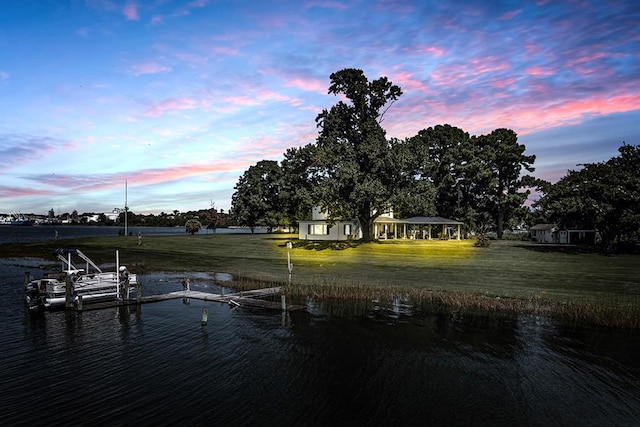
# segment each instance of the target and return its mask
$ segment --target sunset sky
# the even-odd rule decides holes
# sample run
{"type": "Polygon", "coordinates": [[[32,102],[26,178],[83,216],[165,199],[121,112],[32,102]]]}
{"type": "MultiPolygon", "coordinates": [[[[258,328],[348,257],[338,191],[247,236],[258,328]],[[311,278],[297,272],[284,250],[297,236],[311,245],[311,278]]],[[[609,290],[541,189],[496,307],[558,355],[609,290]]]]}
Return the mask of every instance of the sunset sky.
{"type": "Polygon", "coordinates": [[[478,1],[310,0],[290,1],[138,0],[0,0],[0,213],[107,212],[124,205],[125,180],[128,184],[128,206],[136,214],[196,210],[210,207],[211,202],[227,211],[237,179],[248,167],[263,159],[281,160],[286,149],[316,141],[315,115],[339,100],[327,92],[330,74],[344,68],[361,68],[371,80],[385,75],[405,92],[386,115],[383,124],[388,137],[405,138],[436,124],[451,124],[477,136],[501,127],[513,129],[530,154],[537,155],[535,176],[554,181],[579,164],[610,159],[622,143],[640,145],[640,1],[546,1],[478,1]]]}

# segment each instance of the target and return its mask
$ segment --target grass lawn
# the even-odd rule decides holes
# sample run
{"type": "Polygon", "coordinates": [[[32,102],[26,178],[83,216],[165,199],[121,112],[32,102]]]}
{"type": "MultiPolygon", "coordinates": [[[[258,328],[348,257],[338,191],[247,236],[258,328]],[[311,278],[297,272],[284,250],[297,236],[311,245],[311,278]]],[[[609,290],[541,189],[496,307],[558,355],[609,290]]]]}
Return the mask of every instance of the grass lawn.
{"type": "Polygon", "coordinates": [[[493,241],[489,248],[475,248],[472,241],[390,241],[358,244],[314,243],[298,241],[297,236],[280,234],[267,235],[219,234],[217,235],[145,236],[140,247],[136,236],[92,238],[49,242],[2,245],[2,256],[33,256],[51,259],[51,250],[57,246],[76,247],[98,262],[108,262],[114,259],[114,250],[119,249],[121,262],[133,272],[166,271],[184,272],[201,271],[229,272],[239,279],[287,283],[287,242],[292,241],[295,247],[290,252],[293,269],[292,282],[307,290],[315,287],[385,289],[440,292],[535,301],[548,301],[560,303],[632,307],[631,317],[640,311],[640,255],[606,255],[585,251],[578,248],[517,241],[493,241]]]}

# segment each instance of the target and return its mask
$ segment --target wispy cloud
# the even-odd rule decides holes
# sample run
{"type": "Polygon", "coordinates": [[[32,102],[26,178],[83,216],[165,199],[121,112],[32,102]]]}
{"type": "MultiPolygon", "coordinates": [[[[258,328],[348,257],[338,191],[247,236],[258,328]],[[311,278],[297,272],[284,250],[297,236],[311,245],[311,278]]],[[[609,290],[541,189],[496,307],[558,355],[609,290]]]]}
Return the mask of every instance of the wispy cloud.
{"type": "Polygon", "coordinates": [[[138,5],[134,3],[128,3],[123,7],[122,11],[123,15],[129,20],[133,21],[137,21],[141,18],[139,18],[139,14],[138,5]]]}
{"type": "Polygon", "coordinates": [[[130,67],[130,73],[135,76],[150,74],[166,73],[172,71],[171,67],[166,66],[156,62],[146,62],[144,63],[135,64],[130,67]]]}
{"type": "Polygon", "coordinates": [[[49,153],[61,150],[71,150],[75,148],[75,143],[72,141],[61,141],[48,136],[42,136],[27,134],[5,134],[0,136],[0,170],[7,170],[22,164],[28,163],[46,157],[49,153]]]}
{"type": "Polygon", "coordinates": [[[31,187],[0,186],[0,200],[3,199],[19,198],[31,196],[38,196],[49,195],[53,193],[51,190],[38,189],[31,187]]]}
{"type": "Polygon", "coordinates": [[[186,16],[190,15],[193,9],[203,8],[209,5],[210,1],[208,0],[196,0],[185,3],[187,4],[182,5],[173,12],[173,16],[186,16]]]}
{"type": "Polygon", "coordinates": [[[191,110],[196,108],[200,105],[200,101],[198,99],[190,97],[183,97],[179,98],[173,98],[167,99],[159,103],[153,105],[146,110],[145,115],[150,116],[160,116],[166,114],[174,113],[183,110],[191,110]]]}

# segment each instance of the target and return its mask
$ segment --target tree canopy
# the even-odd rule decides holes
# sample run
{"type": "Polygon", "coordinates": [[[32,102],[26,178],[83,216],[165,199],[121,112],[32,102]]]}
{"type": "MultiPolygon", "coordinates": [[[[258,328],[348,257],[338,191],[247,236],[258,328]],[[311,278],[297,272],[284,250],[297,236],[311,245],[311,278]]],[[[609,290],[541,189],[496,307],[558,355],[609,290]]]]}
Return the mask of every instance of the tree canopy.
{"type": "Polygon", "coordinates": [[[279,190],[281,175],[281,170],[277,161],[269,160],[262,160],[243,173],[235,187],[235,191],[232,197],[231,214],[237,221],[238,225],[247,226],[253,231],[258,226],[266,227],[270,231],[279,225],[283,213],[279,202],[280,194],[279,190]]]}
{"type": "Polygon", "coordinates": [[[525,145],[517,143],[517,135],[513,130],[501,128],[493,131],[489,134],[481,136],[477,140],[479,151],[479,158],[484,161],[489,180],[484,199],[489,212],[495,220],[497,236],[500,240],[503,235],[505,222],[523,205],[529,194],[529,190],[520,191],[530,182],[530,178],[521,177],[522,168],[530,173],[534,171],[533,164],[535,160],[535,155],[525,155],[525,145]]]}
{"type": "Polygon", "coordinates": [[[534,206],[541,211],[549,220],[567,228],[598,229],[604,246],[609,252],[626,239],[636,238],[640,227],[640,178],[637,167],[640,163],[640,147],[623,144],[619,149],[619,155],[604,162],[585,164],[581,170],[571,170],[556,183],[547,185],[544,189],[544,195],[534,206]]]}

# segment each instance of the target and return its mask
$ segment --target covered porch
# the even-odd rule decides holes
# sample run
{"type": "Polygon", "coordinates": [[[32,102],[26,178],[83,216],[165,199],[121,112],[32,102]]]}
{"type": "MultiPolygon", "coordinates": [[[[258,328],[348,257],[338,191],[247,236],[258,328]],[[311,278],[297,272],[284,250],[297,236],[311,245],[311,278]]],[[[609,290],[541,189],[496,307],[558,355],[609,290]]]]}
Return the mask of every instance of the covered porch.
{"type": "Polygon", "coordinates": [[[460,240],[462,222],[455,220],[439,217],[414,217],[406,219],[398,219],[386,217],[379,217],[374,222],[374,235],[375,239],[422,239],[426,240],[437,239],[441,239],[445,240],[452,239],[460,240]]]}

